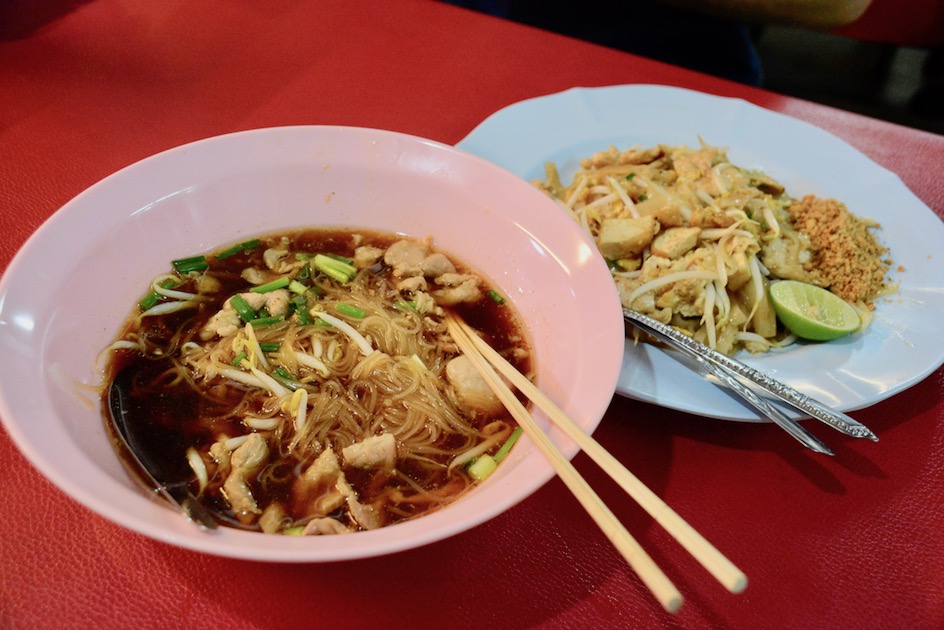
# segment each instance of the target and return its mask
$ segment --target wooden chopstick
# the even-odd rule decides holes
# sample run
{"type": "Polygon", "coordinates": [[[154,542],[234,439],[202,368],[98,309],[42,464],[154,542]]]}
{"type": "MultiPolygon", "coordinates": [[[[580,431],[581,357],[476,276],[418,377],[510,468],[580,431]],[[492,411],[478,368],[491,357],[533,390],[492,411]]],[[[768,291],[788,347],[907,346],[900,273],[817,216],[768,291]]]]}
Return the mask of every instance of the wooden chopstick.
{"type": "Polygon", "coordinates": [[[552,401],[483,340],[474,330],[458,317],[451,316],[454,327],[461,330],[485,359],[531,400],[539,408],[571,439],[661,525],[707,570],[732,593],[741,593],[747,586],[747,576],[690,525],[571,419],[552,401]]]}
{"type": "Polygon", "coordinates": [[[467,333],[460,320],[450,314],[446,319],[450,334],[462,351],[466,355],[522,428],[552,465],[558,475],[664,608],[671,613],[677,612],[683,601],[682,595],[646,552],[618,520],[565,457],[557,449],[520,401],[502,380],[479,351],[474,341],[478,336],[474,331],[467,333]]]}

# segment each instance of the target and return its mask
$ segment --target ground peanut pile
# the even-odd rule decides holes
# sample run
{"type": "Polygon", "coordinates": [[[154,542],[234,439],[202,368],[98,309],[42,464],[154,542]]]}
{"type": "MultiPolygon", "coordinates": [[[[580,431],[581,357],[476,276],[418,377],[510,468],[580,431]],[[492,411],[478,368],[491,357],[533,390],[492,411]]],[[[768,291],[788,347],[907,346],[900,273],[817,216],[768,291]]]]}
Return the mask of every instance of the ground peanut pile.
{"type": "Polygon", "coordinates": [[[808,235],[813,249],[812,267],[818,270],[828,288],[847,301],[871,304],[871,300],[882,292],[889,263],[883,257],[887,250],[878,243],[869,229],[878,225],[858,219],[847,210],[844,204],[835,200],[807,196],[788,207],[795,227],[808,235]]]}

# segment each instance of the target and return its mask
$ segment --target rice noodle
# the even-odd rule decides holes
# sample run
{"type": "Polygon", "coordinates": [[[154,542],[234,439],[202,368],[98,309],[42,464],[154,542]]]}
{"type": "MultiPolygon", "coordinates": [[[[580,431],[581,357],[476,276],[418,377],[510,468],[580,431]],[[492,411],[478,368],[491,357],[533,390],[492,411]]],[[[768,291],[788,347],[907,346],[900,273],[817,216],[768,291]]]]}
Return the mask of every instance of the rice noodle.
{"type": "MultiPolygon", "coordinates": [[[[736,334],[738,330],[755,332],[754,325],[761,326],[771,348],[786,334],[782,327],[772,326],[767,314],[755,321],[758,310],[765,305],[766,278],[793,278],[823,285],[824,268],[812,268],[817,259],[809,237],[794,224],[790,213],[796,204],[777,182],[762,173],[741,168],[728,160],[725,149],[709,145],[699,138],[699,147],[656,145],[646,149],[633,148],[622,151],[612,147],[583,159],[569,186],[559,180],[556,167],[549,163],[544,170],[554,176],[534,183],[567,209],[585,232],[595,239],[606,257],[619,263],[610,267],[624,307],[634,308],[673,324],[722,351],[733,352],[744,346],[736,334]],[[706,280],[699,286],[690,280],[706,280]]],[[[751,341],[752,352],[764,345],[751,341]]]]}

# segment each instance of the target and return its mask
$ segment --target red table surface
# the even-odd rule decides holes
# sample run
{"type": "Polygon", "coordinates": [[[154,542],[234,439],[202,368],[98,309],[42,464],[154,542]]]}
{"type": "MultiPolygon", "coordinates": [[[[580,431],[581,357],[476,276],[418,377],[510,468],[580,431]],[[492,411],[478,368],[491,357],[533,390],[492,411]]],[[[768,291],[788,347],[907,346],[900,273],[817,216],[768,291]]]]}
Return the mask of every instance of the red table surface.
{"type": "MultiPolygon", "coordinates": [[[[677,616],[665,613],[557,479],[491,522],[430,546],[379,558],[331,564],[285,565],[223,559],[186,551],[128,532],[75,503],[42,478],[18,452],[6,433],[0,433],[0,620],[1,628],[595,627],[774,628],[944,628],[944,371],[940,370],[906,392],[854,414],[881,437],[877,444],[810,427],[835,447],[834,459],[807,452],[777,427],[706,419],[615,397],[595,437],[749,575],[750,584],[742,595],[730,595],[581,454],[574,462],[687,598],[677,616]]],[[[431,2],[183,0],[98,0],[78,3],[29,33],[24,29],[0,45],[0,269],[48,216],[80,191],[129,163],[182,143],[242,129],[291,124],[339,124],[392,129],[455,144],[489,114],[516,101],[580,86],[638,83],[670,84],[738,98],[814,123],[844,139],[899,176],[938,215],[944,214],[944,138],[725,81],[431,2]]]]}

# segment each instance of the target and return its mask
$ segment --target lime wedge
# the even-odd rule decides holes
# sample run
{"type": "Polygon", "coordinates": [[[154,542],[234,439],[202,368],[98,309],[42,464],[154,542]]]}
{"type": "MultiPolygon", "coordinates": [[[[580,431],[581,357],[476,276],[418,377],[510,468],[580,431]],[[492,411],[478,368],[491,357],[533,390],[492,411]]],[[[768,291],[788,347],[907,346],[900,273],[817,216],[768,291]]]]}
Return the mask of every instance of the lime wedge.
{"type": "Polygon", "coordinates": [[[858,330],[861,324],[859,315],[855,308],[839,297],[825,289],[807,283],[790,280],[781,280],[771,284],[769,294],[778,318],[796,336],[809,340],[826,341],[842,337],[858,330]]]}

